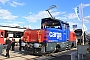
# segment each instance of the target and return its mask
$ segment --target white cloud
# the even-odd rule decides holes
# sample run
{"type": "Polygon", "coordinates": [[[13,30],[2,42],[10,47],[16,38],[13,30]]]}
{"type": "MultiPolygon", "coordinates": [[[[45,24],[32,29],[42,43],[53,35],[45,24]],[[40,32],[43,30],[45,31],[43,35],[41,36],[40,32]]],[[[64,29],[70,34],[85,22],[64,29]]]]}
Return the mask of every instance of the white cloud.
{"type": "Polygon", "coordinates": [[[50,11],[53,16],[55,17],[60,15],[61,14],[65,14],[65,12],[61,12],[50,10],[52,11],[50,11]]]}
{"type": "Polygon", "coordinates": [[[83,7],[87,7],[90,6],[90,4],[83,4],[83,7]]]}
{"type": "Polygon", "coordinates": [[[38,22],[36,21],[42,19],[40,18],[48,17],[47,13],[45,12],[47,11],[41,11],[37,14],[31,14],[28,16],[22,17],[28,20],[30,22],[38,22]]]}
{"type": "Polygon", "coordinates": [[[32,12],[28,13],[31,14],[32,14],[32,12]]]}
{"type": "Polygon", "coordinates": [[[70,28],[71,29],[73,29],[73,25],[77,25],[77,28],[81,28],[82,25],[79,23],[73,22],[69,22],[70,28]]]}
{"type": "Polygon", "coordinates": [[[32,26],[29,28],[34,29],[40,29],[40,26],[32,26]]]}
{"type": "Polygon", "coordinates": [[[36,26],[26,25],[27,26],[22,26],[30,29],[40,29],[40,26],[36,26]]]}
{"type": "MultiPolygon", "coordinates": [[[[27,16],[22,17],[26,19],[30,22],[37,22],[37,20],[41,20],[43,18],[49,17],[51,16],[47,13],[49,12],[44,11],[40,11],[40,12],[37,13],[39,14],[34,14],[31,12],[29,13],[32,13],[28,16],[27,16]]],[[[50,11],[53,17],[57,17],[61,14],[64,14],[66,12],[62,12],[50,11]]]]}
{"type": "Polygon", "coordinates": [[[10,23],[12,24],[8,23],[1,23],[0,25],[6,26],[10,26],[14,27],[17,26],[21,26],[17,23],[10,23]]]}
{"type": "Polygon", "coordinates": [[[13,0],[0,0],[0,3],[4,5],[6,4],[4,3],[8,3],[9,5],[14,7],[21,6],[25,5],[25,3],[16,2],[18,1],[16,0],[17,1],[13,0]]]}
{"type": "Polygon", "coordinates": [[[22,24],[25,22],[15,21],[15,23],[22,24]]]}
{"type": "Polygon", "coordinates": [[[73,19],[77,18],[77,15],[75,13],[71,13],[66,16],[68,19],[73,19]]]}
{"type": "Polygon", "coordinates": [[[26,5],[23,3],[21,3],[14,1],[11,3],[9,4],[14,7],[26,5]]]}
{"type": "Polygon", "coordinates": [[[90,22],[90,16],[88,16],[84,17],[85,20],[89,20],[90,22]]]}
{"type": "Polygon", "coordinates": [[[10,0],[0,0],[0,3],[4,4],[3,5],[10,0]]]}
{"type": "Polygon", "coordinates": [[[90,16],[85,16],[84,19],[85,23],[90,23],[90,16]]]}
{"type": "Polygon", "coordinates": [[[67,17],[62,16],[64,17],[57,16],[59,17],[54,17],[61,20],[68,20],[67,17]]]}
{"type": "Polygon", "coordinates": [[[8,26],[13,26],[11,27],[20,26],[19,24],[15,23],[11,24],[8,24],[8,26]]]}
{"type": "Polygon", "coordinates": [[[33,29],[31,27],[33,26],[30,25],[25,25],[27,26],[22,26],[30,29],[33,29]]]}
{"type": "MultiPolygon", "coordinates": [[[[30,22],[38,22],[36,21],[43,19],[41,18],[45,18],[50,17],[49,13],[45,11],[42,11],[38,12],[38,14],[35,14],[31,12],[29,14],[31,15],[27,16],[22,17],[24,18],[30,22]]],[[[50,13],[51,11],[52,16],[58,19],[63,20],[70,20],[78,18],[77,17],[75,13],[71,13],[67,14],[64,12],[60,12],[51,10],[50,13]]]]}
{"type": "Polygon", "coordinates": [[[18,17],[13,15],[12,14],[12,13],[7,10],[3,9],[0,9],[0,19],[10,20],[14,20],[18,17]]]}
{"type": "Polygon", "coordinates": [[[59,16],[55,18],[62,20],[72,20],[77,18],[76,14],[74,13],[68,13],[70,14],[64,14],[63,16],[59,16]]]}

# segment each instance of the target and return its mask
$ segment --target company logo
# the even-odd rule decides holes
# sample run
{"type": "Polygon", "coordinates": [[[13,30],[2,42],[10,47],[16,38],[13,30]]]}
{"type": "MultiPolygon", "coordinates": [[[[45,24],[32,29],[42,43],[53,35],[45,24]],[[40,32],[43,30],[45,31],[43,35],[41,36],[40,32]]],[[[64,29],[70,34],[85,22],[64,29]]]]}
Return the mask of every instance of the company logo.
{"type": "Polygon", "coordinates": [[[60,40],[61,38],[62,40],[62,34],[58,32],[49,32],[49,36],[52,37],[54,37],[55,39],[55,37],[60,40]]]}

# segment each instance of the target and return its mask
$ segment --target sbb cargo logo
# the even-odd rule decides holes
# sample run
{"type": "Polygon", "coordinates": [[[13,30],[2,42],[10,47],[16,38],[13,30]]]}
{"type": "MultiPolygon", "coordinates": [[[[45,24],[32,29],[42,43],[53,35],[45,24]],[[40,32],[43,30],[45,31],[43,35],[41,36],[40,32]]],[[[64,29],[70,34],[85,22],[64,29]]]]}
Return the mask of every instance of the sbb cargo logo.
{"type": "Polygon", "coordinates": [[[56,38],[57,39],[61,40],[62,38],[62,34],[58,32],[49,32],[49,36],[51,37],[55,37],[53,38],[57,37],[56,38]]]}

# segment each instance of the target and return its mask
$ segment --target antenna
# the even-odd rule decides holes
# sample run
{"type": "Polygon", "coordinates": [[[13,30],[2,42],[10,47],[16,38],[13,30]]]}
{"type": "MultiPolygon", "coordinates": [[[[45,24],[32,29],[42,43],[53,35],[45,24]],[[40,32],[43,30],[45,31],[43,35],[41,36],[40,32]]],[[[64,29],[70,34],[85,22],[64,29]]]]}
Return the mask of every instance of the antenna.
{"type": "Polygon", "coordinates": [[[55,5],[50,6],[47,10],[44,11],[47,11],[51,17],[52,19],[53,17],[50,12],[49,10],[53,9],[54,8],[58,6],[55,5]]]}

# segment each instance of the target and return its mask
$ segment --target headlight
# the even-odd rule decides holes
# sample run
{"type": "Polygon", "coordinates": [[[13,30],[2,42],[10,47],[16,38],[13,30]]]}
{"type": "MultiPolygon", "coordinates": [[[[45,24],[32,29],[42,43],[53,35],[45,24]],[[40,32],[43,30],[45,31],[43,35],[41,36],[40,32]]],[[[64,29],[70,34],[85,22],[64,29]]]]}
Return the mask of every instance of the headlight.
{"type": "Polygon", "coordinates": [[[41,48],[42,46],[42,44],[36,43],[34,43],[34,47],[37,48],[41,48]]]}

